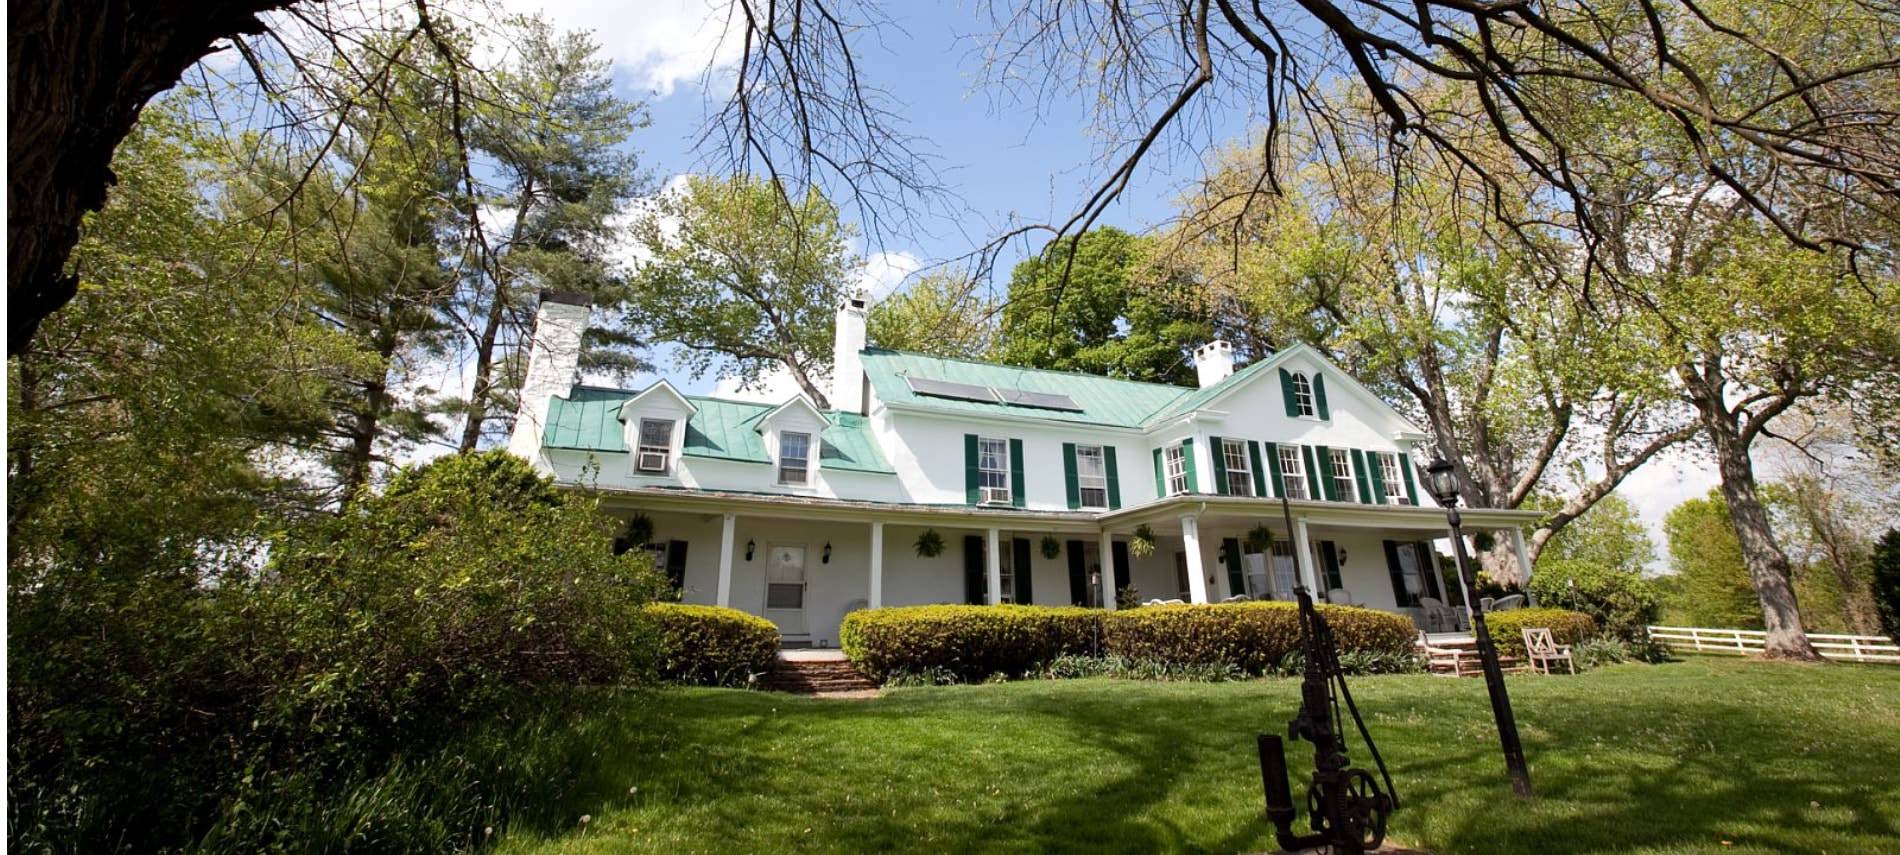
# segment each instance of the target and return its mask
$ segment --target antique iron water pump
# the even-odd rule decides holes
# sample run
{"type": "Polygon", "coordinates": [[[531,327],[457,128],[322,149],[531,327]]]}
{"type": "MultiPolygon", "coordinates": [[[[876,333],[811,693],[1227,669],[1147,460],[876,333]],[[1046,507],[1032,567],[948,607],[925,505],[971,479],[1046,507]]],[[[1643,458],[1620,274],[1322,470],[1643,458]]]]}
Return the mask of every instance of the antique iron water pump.
{"type": "Polygon", "coordinates": [[[1331,629],[1315,608],[1310,593],[1302,586],[1297,589],[1303,663],[1302,702],[1297,716],[1288,723],[1289,738],[1312,744],[1315,766],[1307,793],[1310,834],[1297,834],[1284,743],[1277,734],[1260,734],[1258,742],[1267,816],[1276,828],[1276,843],[1287,851],[1327,847],[1334,853],[1363,853],[1382,844],[1389,816],[1399,805],[1384,763],[1354,703],[1341,668],[1331,629]],[[1379,773],[1377,779],[1364,769],[1351,767],[1344,740],[1344,718],[1348,713],[1379,773]]]}

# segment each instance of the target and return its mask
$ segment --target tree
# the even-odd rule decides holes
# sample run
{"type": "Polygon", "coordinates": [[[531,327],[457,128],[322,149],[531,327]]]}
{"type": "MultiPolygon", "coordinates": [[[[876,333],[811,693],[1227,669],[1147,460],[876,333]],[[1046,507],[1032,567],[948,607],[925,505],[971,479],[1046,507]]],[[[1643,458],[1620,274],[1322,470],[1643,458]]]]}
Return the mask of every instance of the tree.
{"type": "Polygon", "coordinates": [[[788,210],[779,189],[768,181],[743,177],[726,180],[695,176],[653,200],[647,216],[633,226],[634,237],[650,257],[633,279],[630,322],[649,339],[674,343],[683,349],[679,359],[696,377],[711,373],[753,386],[768,372],[782,367],[816,405],[830,408],[817,379],[829,371],[837,305],[862,264],[847,248],[852,232],[839,221],[837,208],[813,189],[803,192],[788,210]]]}
{"type": "MultiPolygon", "coordinates": [[[[1550,538],[1546,547],[1538,557],[1540,570],[1544,560],[1585,561],[1607,570],[1641,576],[1656,558],[1655,546],[1646,528],[1630,504],[1619,496],[1613,494],[1595,503],[1588,512],[1550,538]]],[[[1546,505],[1556,503],[1546,501],[1533,504],[1546,505]]]]}
{"type": "Polygon", "coordinates": [[[883,299],[873,306],[867,320],[868,341],[875,346],[956,358],[982,359],[990,352],[995,335],[996,302],[978,294],[976,281],[959,271],[941,270],[923,274],[908,287],[883,299]]]}
{"type": "Polygon", "coordinates": [[[1718,487],[1705,498],[1687,500],[1669,512],[1664,522],[1668,553],[1678,590],[1677,610],[1696,625],[1716,627],[1759,628],[1763,617],[1729,515],[1726,501],[1718,487]]]}
{"type": "Polygon", "coordinates": [[[1876,543],[1872,571],[1872,588],[1883,632],[1889,638],[1900,639],[1900,529],[1890,528],[1876,543]]]}
{"type": "Polygon", "coordinates": [[[1198,309],[1196,291],[1175,280],[1162,279],[1145,285],[1138,269],[1147,262],[1145,241],[1120,230],[1105,226],[1086,233],[1077,243],[1053,242],[1040,254],[1019,263],[1012,272],[1007,299],[1003,306],[994,358],[1009,364],[1097,374],[1151,382],[1193,385],[1196,376],[1191,359],[1193,349],[1213,339],[1211,312],[1198,309]]]}

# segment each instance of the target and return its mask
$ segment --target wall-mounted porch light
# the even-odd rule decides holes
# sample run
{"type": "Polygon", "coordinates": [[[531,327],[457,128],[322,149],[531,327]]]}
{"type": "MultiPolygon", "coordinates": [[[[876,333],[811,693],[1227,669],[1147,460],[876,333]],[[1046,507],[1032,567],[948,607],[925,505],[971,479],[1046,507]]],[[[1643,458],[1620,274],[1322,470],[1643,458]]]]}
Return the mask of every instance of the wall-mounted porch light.
{"type": "Polygon", "coordinates": [[[822,552],[822,563],[828,564],[831,559],[832,553],[832,545],[828,540],[824,545],[822,552]]]}
{"type": "Polygon", "coordinates": [[[746,545],[745,552],[745,560],[749,562],[753,559],[755,548],[755,540],[749,539],[746,545]]]}

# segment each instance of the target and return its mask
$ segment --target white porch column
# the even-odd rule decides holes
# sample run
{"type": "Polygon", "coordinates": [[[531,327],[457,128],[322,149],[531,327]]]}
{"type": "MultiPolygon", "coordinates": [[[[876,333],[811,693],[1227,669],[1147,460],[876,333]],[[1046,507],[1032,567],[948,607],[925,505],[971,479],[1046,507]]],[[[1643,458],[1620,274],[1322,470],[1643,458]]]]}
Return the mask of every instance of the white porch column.
{"type": "Polygon", "coordinates": [[[1099,536],[1099,554],[1101,570],[1099,584],[1103,605],[1106,610],[1113,611],[1117,608],[1117,591],[1115,580],[1113,553],[1113,538],[1111,533],[1105,530],[1099,536]]]}
{"type": "Polygon", "coordinates": [[[873,521],[871,525],[869,569],[870,567],[868,607],[873,609],[882,608],[883,543],[884,527],[883,521],[873,521]]]}
{"type": "Polygon", "coordinates": [[[991,527],[987,532],[986,566],[987,590],[986,602],[991,605],[1001,605],[1001,580],[999,530],[991,527]]]}
{"type": "Polygon", "coordinates": [[[1294,540],[1296,572],[1302,583],[1318,602],[1327,592],[1321,589],[1313,555],[1307,519],[1298,517],[1295,521],[1294,540]]]}
{"type": "Polygon", "coordinates": [[[1190,598],[1192,603],[1203,604],[1209,602],[1206,580],[1204,576],[1203,560],[1198,529],[1198,520],[1193,516],[1181,516],[1180,521],[1184,542],[1190,598]]]}
{"type": "Polygon", "coordinates": [[[1532,573],[1532,564],[1523,535],[1522,529],[1516,526],[1508,528],[1522,577],[1525,590],[1528,591],[1532,573]]]}
{"type": "Polygon", "coordinates": [[[721,550],[718,571],[716,595],[716,605],[723,607],[729,607],[730,599],[736,516],[728,512],[722,518],[721,550]]]}

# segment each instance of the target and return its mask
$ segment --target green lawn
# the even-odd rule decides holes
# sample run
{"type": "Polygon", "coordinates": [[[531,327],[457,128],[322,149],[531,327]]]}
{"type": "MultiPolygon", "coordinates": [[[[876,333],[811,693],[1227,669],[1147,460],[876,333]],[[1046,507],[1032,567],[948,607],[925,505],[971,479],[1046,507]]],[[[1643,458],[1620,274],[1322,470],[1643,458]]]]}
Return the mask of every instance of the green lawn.
{"type": "MultiPolygon", "coordinates": [[[[897,690],[876,701],[827,701],[724,690],[672,690],[616,702],[585,725],[594,755],[561,784],[572,817],[511,829],[499,840],[502,852],[1069,851],[1255,851],[1271,849],[1252,742],[1257,731],[1280,731],[1296,705],[1296,680],[1209,685],[1084,680],[897,690]]],[[[1813,667],[1710,658],[1658,666],[1620,666],[1575,677],[1512,677],[1510,683],[1538,796],[1528,803],[1510,799],[1481,681],[1413,676],[1361,678],[1353,686],[1404,799],[1391,834],[1397,841],[1437,852],[1900,852],[1900,668],[1840,665],[1813,667]]],[[[1302,742],[1290,757],[1297,779],[1311,767],[1302,742]]]]}

